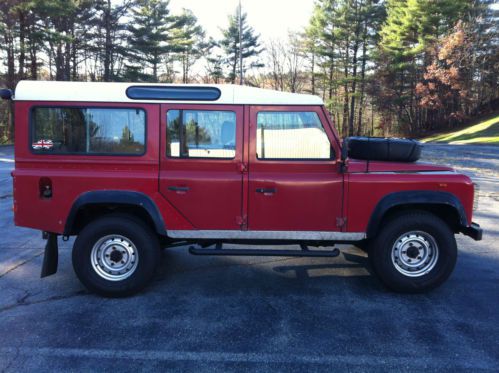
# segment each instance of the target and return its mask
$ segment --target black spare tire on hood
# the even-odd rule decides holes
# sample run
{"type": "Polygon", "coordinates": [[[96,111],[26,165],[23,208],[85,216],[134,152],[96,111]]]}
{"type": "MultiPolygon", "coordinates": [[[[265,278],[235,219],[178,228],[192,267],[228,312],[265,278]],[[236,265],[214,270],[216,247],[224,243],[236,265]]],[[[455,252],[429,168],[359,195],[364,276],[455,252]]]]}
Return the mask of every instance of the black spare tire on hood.
{"type": "Polygon", "coordinates": [[[347,148],[349,157],[354,159],[380,161],[405,162],[415,162],[421,157],[422,144],[416,140],[396,138],[364,137],[350,137],[345,139],[344,144],[347,148]]]}

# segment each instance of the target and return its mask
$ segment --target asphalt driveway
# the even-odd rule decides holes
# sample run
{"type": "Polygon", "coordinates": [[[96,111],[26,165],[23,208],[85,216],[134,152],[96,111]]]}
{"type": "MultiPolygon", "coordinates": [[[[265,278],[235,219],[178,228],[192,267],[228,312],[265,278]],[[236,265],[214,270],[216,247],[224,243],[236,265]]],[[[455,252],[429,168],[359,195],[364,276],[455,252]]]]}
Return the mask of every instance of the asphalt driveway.
{"type": "Polygon", "coordinates": [[[353,247],[345,247],[339,258],[193,257],[182,247],[164,252],[159,272],[151,286],[135,297],[124,299],[105,299],[86,292],[73,273],[70,261],[70,242],[61,245],[59,272],[55,276],[39,279],[44,244],[38,231],[14,227],[12,220],[12,189],[10,171],[14,165],[11,147],[0,147],[0,371],[35,371],[39,372],[104,370],[113,371],[159,370],[186,371],[331,371],[337,370],[362,371],[439,371],[499,370],[499,147],[428,145],[423,152],[425,160],[451,164],[470,175],[480,184],[481,202],[474,219],[485,229],[484,241],[476,242],[460,234],[457,239],[460,251],[456,269],[446,284],[431,293],[419,295],[400,295],[387,292],[369,270],[365,254],[353,247]]]}

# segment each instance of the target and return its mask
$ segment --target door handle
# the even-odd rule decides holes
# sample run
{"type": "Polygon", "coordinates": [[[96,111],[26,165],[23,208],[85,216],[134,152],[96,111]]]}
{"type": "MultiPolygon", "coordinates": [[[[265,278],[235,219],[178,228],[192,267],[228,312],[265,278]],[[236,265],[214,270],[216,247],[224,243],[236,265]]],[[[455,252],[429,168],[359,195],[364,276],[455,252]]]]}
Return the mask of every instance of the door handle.
{"type": "Polygon", "coordinates": [[[259,193],[268,194],[272,194],[276,193],[276,188],[256,188],[256,192],[259,193]]]}
{"type": "Polygon", "coordinates": [[[168,189],[169,190],[179,192],[186,192],[190,190],[190,188],[188,187],[173,186],[169,186],[168,189]]]}

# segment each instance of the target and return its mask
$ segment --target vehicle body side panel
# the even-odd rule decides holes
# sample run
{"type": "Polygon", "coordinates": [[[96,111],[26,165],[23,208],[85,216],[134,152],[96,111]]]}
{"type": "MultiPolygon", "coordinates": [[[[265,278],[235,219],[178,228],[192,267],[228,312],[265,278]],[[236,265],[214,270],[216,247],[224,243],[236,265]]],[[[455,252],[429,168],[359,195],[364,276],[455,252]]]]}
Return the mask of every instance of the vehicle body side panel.
{"type": "Polygon", "coordinates": [[[95,190],[131,190],[148,195],[157,205],[168,229],[191,229],[192,227],[172,206],[158,198],[159,146],[158,132],[159,104],[109,104],[82,102],[30,102],[16,101],[15,105],[16,125],[14,192],[15,224],[18,225],[56,233],[63,233],[66,221],[73,204],[82,193],[95,190]],[[37,154],[31,153],[29,113],[31,108],[37,106],[103,107],[143,108],[147,114],[146,153],[141,156],[63,155],[37,154]],[[40,198],[39,182],[42,177],[50,179],[52,183],[53,195],[51,199],[40,198]]]}
{"type": "Polygon", "coordinates": [[[335,136],[320,106],[250,106],[249,157],[249,171],[248,194],[249,198],[248,221],[248,230],[305,231],[340,231],[342,228],[338,221],[342,214],[343,175],[340,171],[339,150],[335,136]],[[264,111],[312,111],[317,113],[323,125],[335,154],[334,159],[314,160],[258,159],[256,155],[256,144],[257,114],[264,111]],[[258,190],[269,190],[274,192],[268,193],[258,192],[258,190]]]}
{"type": "Polygon", "coordinates": [[[379,202],[386,196],[394,192],[411,191],[433,191],[450,193],[456,197],[461,203],[466,213],[467,222],[471,223],[472,219],[473,195],[473,185],[471,181],[467,176],[450,172],[427,172],[399,173],[384,172],[380,173],[348,173],[348,196],[346,200],[347,222],[347,231],[352,232],[366,232],[370,218],[379,202]]]}
{"type": "Polygon", "coordinates": [[[242,212],[242,173],[240,169],[242,161],[243,145],[243,105],[201,105],[179,104],[161,104],[161,142],[159,186],[161,195],[190,223],[194,229],[228,229],[241,230],[240,219],[242,212]],[[234,159],[166,157],[167,126],[166,119],[168,110],[232,111],[236,115],[235,154],[234,159]],[[185,188],[185,191],[175,191],[171,188],[185,188]]]}

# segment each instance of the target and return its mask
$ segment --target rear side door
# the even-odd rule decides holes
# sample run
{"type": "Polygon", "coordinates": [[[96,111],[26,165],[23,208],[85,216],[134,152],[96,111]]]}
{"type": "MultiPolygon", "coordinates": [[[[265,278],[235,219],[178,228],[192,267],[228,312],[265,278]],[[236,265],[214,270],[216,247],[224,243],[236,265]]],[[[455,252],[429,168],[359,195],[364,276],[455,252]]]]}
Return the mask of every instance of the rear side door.
{"type": "Polygon", "coordinates": [[[338,156],[339,150],[332,131],[321,107],[309,106],[290,106],[285,107],[267,106],[251,106],[250,111],[249,175],[248,196],[248,229],[254,231],[341,231],[342,214],[343,175],[340,171],[338,156]]]}
{"type": "Polygon", "coordinates": [[[165,104],[161,107],[161,126],[160,187],[160,193],[198,230],[237,230],[241,229],[242,203],[242,173],[241,169],[243,149],[243,107],[234,105],[211,105],[165,104]]]}

